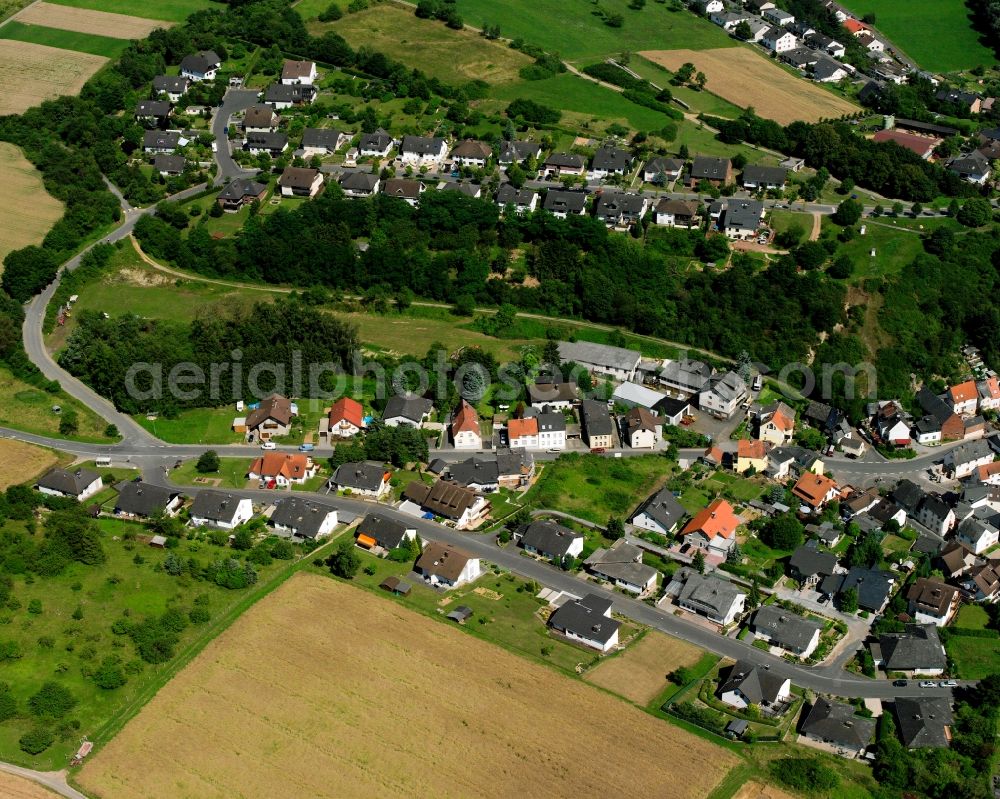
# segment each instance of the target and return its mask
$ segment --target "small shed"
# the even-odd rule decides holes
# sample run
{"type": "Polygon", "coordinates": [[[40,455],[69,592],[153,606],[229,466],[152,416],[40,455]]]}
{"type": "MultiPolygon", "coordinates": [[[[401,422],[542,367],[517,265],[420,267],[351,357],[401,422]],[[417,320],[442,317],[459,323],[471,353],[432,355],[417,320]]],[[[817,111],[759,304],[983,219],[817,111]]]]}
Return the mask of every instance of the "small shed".
{"type": "Polygon", "coordinates": [[[167,541],[166,537],[162,535],[155,535],[150,539],[149,544],[150,546],[158,548],[165,548],[167,541]]]}
{"type": "Polygon", "coordinates": [[[395,576],[389,576],[380,585],[380,587],[396,595],[402,596],[406,596],[412,591],[412,586],[408,583],[395,576]]]}
{"type": "Polygon", "coordinates": [[[454,610],[447,614],[447,618],[463,625],[467,619],[471,617],[473,613],[472,609],[464,605],[462,605],[455,608],[454,610]]]}
{"type": "Polygon", "coordinates": [[[742,738],[746,733],[749,728],[749,723],[745,720],[739,719],[735,719],[726,726],[725,731],[727,734],[734,738],[742,738]]]}
{"type": "Polygon", "coordinates": [[[232,428],[233,432],[240,433],[246,433],[247,428],[246,421],[246,417],[234,417],[232,424],[232,428]]]}

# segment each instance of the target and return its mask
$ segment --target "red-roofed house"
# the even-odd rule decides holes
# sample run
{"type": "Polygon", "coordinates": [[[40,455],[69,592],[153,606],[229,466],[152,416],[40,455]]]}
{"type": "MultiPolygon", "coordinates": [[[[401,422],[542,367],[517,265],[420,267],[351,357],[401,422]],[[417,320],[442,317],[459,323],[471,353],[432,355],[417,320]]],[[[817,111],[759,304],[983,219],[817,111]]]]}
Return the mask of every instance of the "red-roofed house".
{"type": "Polygon", "coordinates": [[[839,490],[835,481],[821,474],[807,472],[800,477],[793,489],[793,494],[813,511],[817,511],[838,496],[839,490]]]}
{"type": "Polygon", "coordinates": [[[735,513],[733,508],[726,500],[717,499],[708,506],[695,514],[682,531],[685,543],[690,545],[724,557],[736,540],[736,531],[742,521],[735,513]]]}
{"type": "Polygon", "coordinates": [[[843,21],[843,26],[851,35],[856,37],[870,30],[869,26],[858,20],[853,18],[849,18],[843,21]]]}
{"type": "Polygon", "coordinates": [[[880,130],[873,136],[873,140],[878,143],[893,142],[913,152],[925,160],[929,159],[935,149],[942,141],[941,139],[908,133],[897,130],[880,130]]]}
{"type": "Polygon", "coordinates": [[[762,417],[758,434],[760,439],[776,446],[781,446],[789,443],[793,437],[795,425],[795,411],[783,402],[779,402],[772,412],[762,417]]]}
{"type": "Polygon", "coordinates": [[[763,472],[767,467],[767,448],[764,441],[756,439],[740,439],[737,443],[737,452],[733,470],[743,475],[752,469],[757,473],[763,472]]]}
{"type": "Polygon", "coordinates": [[[526,449],[534,449],[538,447],[538,423],[535,417],[520,419],[511,419],[508,423],[508,429],[509,447],[514,448],[522,447],[526,449]]]}
{"type": "Polygon", "coordinates": [[[979,410],[982,411],[1000,408],[1000,379],[995,375],[977,383],[977,390],[979,397],[979,410]]]}
{"type": "MultiPolygon", "coordinates": [[[[345,397],[336,401],[331,407],[326,419],[326,429],[325,434],[330,438],[350,438],[358,434],[364,429],[363,408],[361,404],[350,398],[345,397]]],[[[320,432],[321,436],[325,433],[321,422],[320,432]]]]}
{"type": "Polygon", "coordinates": [[[316,466],[307,455],[299,453],[294,454],[272,451],[266,453],[254,460],[248,472],[248,478],[252,480],[264,480],[268,487],[285,488],[294,483],[301,484],[316,474],[316,466]]]}
{"type": "Polygon", "coordinates": [[[978,391],[974,380],[970,380],[948,388],[948,399],[953,408],[954,413],[961,415],[966,415],[975,414],[978,402],[978,391]]]}
{"type": "Polygon", "coordinates": [[[978,466],[976,470],[976,475],[979,482],[984,484],[995,485],[1000,485],[1000,461],[994,462],[978,466]]]}
{"type": "Polygon", "coordinates": [[[479,418],[477,412],[468,402],[462,399],[458,411],[454,414],[450,430],[454,445],[456,449],[483,449],[479,418]]]}

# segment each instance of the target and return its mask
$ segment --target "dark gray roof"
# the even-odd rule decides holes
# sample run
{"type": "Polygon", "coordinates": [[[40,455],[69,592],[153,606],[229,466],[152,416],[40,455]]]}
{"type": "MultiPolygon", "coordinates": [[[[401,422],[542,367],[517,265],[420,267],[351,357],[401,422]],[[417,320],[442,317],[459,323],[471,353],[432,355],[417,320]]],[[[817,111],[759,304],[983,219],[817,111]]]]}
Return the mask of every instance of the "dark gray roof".
{"type": "Polygon", "coordinates": [[[449,468],[449,473],[451,480],[465,487],[476,485],[493,485],[497,483],[499,476],[497,461],[493,458],[483,458],[474,456],[464,461],[451,464],[449,468]]]}
{"type": "Polygon", "coordinates": [[[787,169],[780,167],[765,166],[748,164],[743,171],[743,183],[770,184],[783,185],[787,176],[787,169]]]}
{"type": "Polygon", "coordinates": [[[735,584],[710,574],[703,575],[687,567],[683,567],[675,573],[671,585],[678,584],[680,589],[676,592],[679,600],[714,616],[721,617],[726,616],[742,592],[735,584]]]}
{"type": "Polygon", "coordinates": [[[472,198],[478,198],[482,190],[480,185],[469,182],[461,181],[463,182],[452,182],[446,183],[442,190],[443,191],[457,192],[472,198]]]}
{"type": "Polygon", "coordinates": [[[718,690],[720,695],[737,689],[751,704],[773,703],[777,700],[785,679],[747,661],[739,660],[732,668],[726,680],[722,682],[718,690]]]}
{"type": "Polygon", "coordinates": [[[221,57],[213,51],[199,51],[199,52],[185,56],[180,65],[181,70],[198,74],[203,74],[213,68],[218,68],[221,64],[221,57]]]}
{"type": "Polygon", "coordinates": [[[257,197],[266,190],[266,185],[244,178],[237,178],[230,182],[218,196],[219,199],[230,200],[237,200],[246,197],[257,197]]]}
{"type": "Polygon", "coordinates": [[[606,404],[593,400],[583,400],[581,404],[581,420],[588,436],[599,435],[613,435],[613,424],[606,404]]]}
{"type": "Polygon", "coordinates": [[[831,595],[840,594],[851,588],[856,588],[858,595],[858,604],[861,609],[871,611],[877,611],[881,609],[892,589],[892,575],[876,569],[868,569],[860,567],[852,567],[847,574],[835,574],[825,578],[820,585],[820,592],[831,595]]]}
{"type": "Polygon", "coordinates": [[[398,417],[405,419],[417,425],[423,420],[424,415],[430,412],[433,407],[433,402],[425,397],[392,395],[387,402],[383,414],[383,419],[398,417]]]}
{"type": "Polygon", "coordinates": [[[380,180],[379,175],[358,170],[343,175],[340,181],[340,185],[346,190],[363,193],[373,193],[380,180]]]}
{"type": "Polygon", "coordinates": [[[644,172],[668,173],[672,174],[677,173],[684,168],[684,160],[667,157],[658,157],[648,160],[644,167],[644,172]]]}
{"type": "Polygon", "coordinates": [[[557,152],[550,155],[545,162],[545,166],[551,166],[575,168],[581,168],[586,164],[583,156],[572,153],[563,153],[557,152]]]}
{"type": "Polygon", "coordinates": [[[500,205],[514,204],[520,206],[529,206],[538,192],[526,188],[518,189],[509,183],[504,183],[499,188],[497,192],[496,202],[500,205]]]}
{"type": "Polygon", "coordinates": [[[792,612],[773,605],[766,605],[758,609],[753,617],[752,628],[766,634],[774,644],[793,651],[804,651],[809,644],[817,631],[821,631],[823,626],[820,622],[805,618],[792,612]]]}
{"type": "Polygon", "coordinates": [[[526,548],[530,548],[547,557],[564,557],[575,540],[583,540],[583,535],[550,520],[539,520],[531,522],[525,529],[521,541],[521,545],[526,548]]]}
{"type": "Polygon", "coordinates": [[[687,515],[687,511],[678,501],[670,490],[664,488],[649,497],[639,508],[633,518],[640,514],[644,514],[654,520],[666,531],[670,531],[687,515]]]}
{"type": "Polygon", "coordinates": [[[342,488],[348,488],[360,490],[377,491],[381,485],[386,470],[382,464],[367,461],[365,462],[353,462],[342,464],[336,471],[331,479],[334,484],[342,488]]]}
{"type": "Polygon", "coordinates": [[[496,456],[498,476],[502,478],[530,473],[534,463],[532,454],[523,448],[514,448],[502,447],[497,449],[496,456]]]}
{"type": "Polygon", "coordinates": [[[764,210],[763,202],[752,200],[729,200],[724,214],[724,224],[725,228],[749,229],[755,229],[760,225],[764,210]]]}
{"type": "Polygon", "coordinates": [[[407,525],[402,522],[377,512],[369,512],[354,531],[357,535],[364,534],[374,539],[379,545],[388,550],[399,548],[406,536],[407,525]]]}
{"type": "Polygon", "coordinates": [[[182,156],[178,155],[164,154],[156,154],[153,160],[153,166],[155,170],[159,172],[176,173],[182,173],[186,165],[186,159],[182,156]]]}
{"type": "Polygon", "coordinates": [[[855,707],[844,703],[831,701],[820,697],[811,708],[802,723],[801,732],[845,747],[855,751],[865,748],[871,740],[875,729],[875,719],[855,715],[855,707]]]}
{"type": "Polygon", "coordinates": [[[549,619],[549,624],[555,628],[591,640],[606,644],[621,626],[618,622],[604,615],[612,606],[612,601],[594,594],[588,594],[581,599],[568,602],[556,610],[549,619]]]}
{"type": "Polygon", "coordinates": [[[622,172],[628,169],[633,160],[634,156],[630,152],[612,147],[602,147],[596,151],[592,162],[594,170],[601,170],[611,172],[622,172]]]}
{"type": "Polygon", "coordinates": [[[949,700],[944,697],[900,697],[895,700],[895,711],[900,736],[906,748],[944,748],[949,746],[950,738],[945,729],[952,724],[953,716],[949,700]]]}
{"type": "Polygon", "coordinates": [[[253,147],[281,151],[287,144],[287,137],[285,133],[264,131],[262,132],[251,132],[246,134],[246,140],[248,147],[253,147]]]}
{"type": "Polygon", "coordinates": [[[403,137],[401,145],[401,152],[410,152],[422,155],[433,154],[437,154],[440,152],[442,145],[446,143],[444,139],[436,137],[432,138],[408,135],[403,137]]]}
{"type": "Polygon", "coordinates": [[[384,182],[382,191],[384,194],[402,199],[416,199],[420,196],[422,189],[421,181],[402,178],[389,178],[384,182]]]}
{"type": "Polygon", "coordinates": [[[535,417],[539,432],[552,432],[565,431],[566,427],[566,421],[563,413],[553,412],[544,412],[536,415],[535,417]]]}
{"type": "Polygon", "coordinates": [[[935,417],[930,415],[926,415],[916,422],[914,427],[919,436],[941,432],[941,422],[935,417]]]}
{"type": "Polygon", "coordinates": [[[597,198],[594,211],[596,217],[603,220],[608,218],[617,219],[622,217],[634,218],[640,215],[646,202],[644,195],[624,192],[610,191],[603,191],[597,198]]]}
{"type": "Polygon", "coordinates": [[[586,192],[554,189],[548,189],[543,205],[544,210],[556,213],[579,213],[586,206],[586,192]]]}
{"type": "Polygon", "coordinates": [[[958,445],[949,451],[949,455],[952,461],[957,465],[974,461],[986,457],[992,457],[993,451],[989,443],[981,438],[977,440],[968,441],[958,445]]]}
{"type": "Polygon", "coordinates": [[[559,354],[562,361],[573,361],[582,365],[589,364],[628,371],[634,369],[641,359],[641,353],[636,350],[584,341],[569,342],[560,341],[558,345],[559,354]]]}
{"type": "Polygon", "coordinates": [[[846,72],[843,65],[838,61],[828,57],[824,56],[818,60],[813,68],[813,76],[819,80],[827,79],[835,76],[840,72],[846,72]]]}
{"type": "Polygon", "coordinates": [[[295,84],[291,85],[279,83],[273,83],[267,89],[265,93],[265,103],[299,103],[311,101],[317,92],[316,88],[310,85],[300,84],[295,84]]]}
{"type": "Polygon", "coordinates": [[[119,486],[119,494],[115,507],[116,512],[145,517],[153,515],[159,511],[164,511],[169,503],[181,493],[178,491],[143,482],[127,482],[119,486]]]}
{"type": "Polygon", "coordinates": [[[585,561],[585,565],[591,572],[609,579],[622,581],[635,586],[644,586],[659,573],[651,566],[642,563],[642,550],[620,538],[608,549],[599,548],[585,561]]]}
{"type": "Polygon", "coordinates": [[[372,150],[382,152],[393,143],[393,138],[384,130],[380,129],[372,133],[366,133],[361,136],[359,142],[359,150],[372,150]]]}
{"type": "Polygon", "coordinates": [[[924,491],[916,484],[908,479],[902,479],[893,490],[891,496],[894,501],[909,513],[915,512],[926,496],[924,491]]]}
{"type": "Polygon", "coordinates": [[[578,398],[576,384],[571,382],[563,383],[533,383],[526,385],[530,403],[565,402],[575,402],[578,398]]]}
{"type": "Polygon", "coordinates": [[[270,524],[291,529],[298,536],[312,539],[316,537],[323,523],[331,513],[335,512],[335,508],[303,497],[289,496],[277,501],[270,519],[270,524]]]}
{"type": "Polygon", "coordinates": [[[942,424],[955,415],[952,407],[926,387],[922,387],[917,393],[916,397],[921,407],[925,413],[935,418],[942,424]]]}
{"type": "Polygon", "coordinates": [[[794,551],[789,561],[789,566],[796,572],[804,577],[818,576],[827,576],[833,574],[837,563],[837,557],[831,553],[821,552],[814,547],[803,545],[794,551]]]}
{"type": "Polygon", "coordinates": [[[153,78],[153,91],[156,93],[164,92],[173,94],[186,92],[190,82],[188,78],[179,76],[170,76],[160,75],[153,78]]]}
{"type": "Polygon", "coordinates": [[[77,469],[72,471],[60,468],[53,468],[35,482],[37,487],[44,488],[67,495],[77,497],[91,484],[96,480],[100,478],[99,474],[91,470],[83,469],[77,469]]]}
{"type": "Polygon", "coordinates": [[[935,625],[907,625],[903,633],[885,633],[878,639],[886,670],[903,671],[918,669],[942,669],[946,667],[947,659],[935,625]]]}
{"type": "Polygon", "coordinates": [[[528,140],[522,141],[503,141],[499,146],[499,157],[498,159],[500,163],[511,163],[517,161],[523,161],[530,157],[539,157],[541,150],[541,146],[536,142],[528,140]]]}
{"type": "Polygon", "coordinates": [[[209,520],[214,523],[233,523],[235,516],[241,498],[230,493],[212,490],[204,490],[197,493],[190,509],[190,516],[209,520]]]}
{"type": "Polygon", "coordinates": [[[150,117],[163,118],[169,115],[171,106],[169,102],[156,100],[141,100],[136,104],[135,115],[138,117],[150,117]]]}
{"type": "Polygon", "coordinates": [[[180,133],[176,131],[170,131],[150,130],[144,132],[143,139],[143,146],[147,149],[174,149],[179,146],[180,138],[180,133]]]}
{"type": "Polygon", "coordinates": [[[726,180],[727,171],[731,168],[731,163],[729,159],[719,157],[701,156],[699,155],[694,158],[691,168],[691,177],[696,180],[702,179],[717,180],[726,180]]]}
{"type": "Polygon", "coordinates": [[[331,129],[306,128],[303,132],[302,139],[302,147],[325,148],[331,151],[335,150],[343,134],[339,130],[331,129]]]}

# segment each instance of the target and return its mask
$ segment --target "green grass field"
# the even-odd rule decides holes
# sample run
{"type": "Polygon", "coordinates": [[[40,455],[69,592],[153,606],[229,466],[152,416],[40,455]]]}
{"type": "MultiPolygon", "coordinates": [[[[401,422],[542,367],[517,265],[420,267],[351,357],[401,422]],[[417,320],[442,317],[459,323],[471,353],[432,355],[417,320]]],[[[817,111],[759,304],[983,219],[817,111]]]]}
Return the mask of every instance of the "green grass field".
{"type": "Polygon", "coordinates": [[[968,604],[963,604],[960,609],[954,622],[954,626],[962,628],[973,629],[986,629],[989,622],[989,616],[985,609],[980,605],[968,604]]]}
{"type": "Polygon", "coordinates": [[[52,411],[53,406],[58,405],[64,411],[71,409],[76,412],[78,419],[78,432],[67,438],[98,443],[111,443],[115,440],[104,437],[107,422],[62,391],[53,394],[26,383],[13,376],[5,367],[0,369],[0,425],[42,435],[59,437],[60,415],[52,411]]]}
{"type": "Polygon", "coordinates": [[[640,11],[629,9],[627,0],[605,0],[599,7],[609,13],[621,13],[624,18],[624,25],[618,29],[606,25],[595,13],[597,6],[591,3],[577,2],[568,3],[561,0],[510,0],[501,4],[487,0],[458,0],[457,8],[466,23],[479,27],[487,23],[499,25],[502,37],[519,38],[574,61],[595,59],[630,51],[679,48],[702,49],[732,46],[733,42],[721,29],[685,10],[672,11],[660,3],[649,3],[640,11]]]}
{"type": "Polygon", "coordinates": [[[245,458],[220,458],[220,468],[218,472],[201,475],[196,468],[197,459],[186,460],[181,467],[171,471],[170,480],[180,485],[241,489],[245,487],[247,483],[246,474],[253,458],[257,455],[256,450],[245,458]]]}
{"type": "Polygon", "coordinates": [[[969,69],[979,65],[990,65],[997,62],[992,50],[981,43],[978,34],[971,26],[968,9],[963,0],[935,0],[931,2],[918,2],[900,3],[895,0],[846,0],[844,5],[860,17],[868,13],[875,13],[875,27],[925,69],[944,72],[969,69]]]}
{"type": "Polygon", "coordinates": [[[51,0],[61,5],[136,16],[172,22],[182,22],[193,12],[217,6],[210,0],[159,0],[152,2],[145,0],[51,0]]]}
{"type": "Polygon", "coordinates": [[[182,411],[175,420],[159,417],[154,420],[147,419],[145,415],[135,415],[135,420],[153,434],[165,441],[178,444],[224,444],[239,443],[243,440],[243,436],[232,431],[231,427],[234,417],[239,415],[233,405],[225,408],[200,408],[182,411]]]}
{"type": "Polygon", "coordinates": [[[771,227],[778,233],[782,233],[794,225],[801,227],[803,231],[802,241],[807,240],[813,224],[813,218],[811,214],[799,212],[776,210],[770,212],[771,227]]]}
{"type": "MultiPolygon", "coordinates": [[[[923,225],[926,231],[942,226],[959,228],[953,219],[941,218],[916,220],[900,218],[895,224],[892,218],[884,217],[877,220],[864,220],[867,233],[841,245],[838,255],[847,255],[855,265],[851,281],[857,282],[869,277],[878,277],[898,273],[923,251],[919,230],[912,230],[917,225],[923,225]],[[873,248],[876,255],[870,255],[873,248]]],[[[823,229],[840,229],[827,217],[823,217],[823,229]]]]}
{"type": "Polygon", "coordinates": [[[13,20],[4,25],[0,30],[0,38],[7,39],[92,54],[109,58],[115,58],[122,53],[128,45],[128,40],[26,24],[13,20]]]}
{"type": "Polygon", "coordinates": [[[946,648],[949,656],[954,662],[956,667],[956,676],[961,679],[977,680],[997,671],[997,664],[1000,660],[1000,639],[994,638],[983,638],[960,636],[951,636],[946,648]]]}

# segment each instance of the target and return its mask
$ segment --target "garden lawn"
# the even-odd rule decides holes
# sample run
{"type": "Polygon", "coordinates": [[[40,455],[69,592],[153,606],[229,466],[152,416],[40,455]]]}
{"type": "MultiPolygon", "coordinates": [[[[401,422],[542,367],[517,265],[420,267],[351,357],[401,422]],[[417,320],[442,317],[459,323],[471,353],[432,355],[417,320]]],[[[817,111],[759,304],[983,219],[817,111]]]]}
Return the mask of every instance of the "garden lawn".
{"type": "Polygon", "coordinates": [[[84,33],[21,23],[15,19],[6,23],[0,30],[0,38],[13,40],[91,54],[108,58],[117,58],[129,44],[127,40],[94,34],[84,33]]]}
{"type": "Polygon", "coordinates": [[[970,629],[987,629],[989,622],[989,615],[981,605],[969,604],[963,604],[958,613],[954,625],[956,627],[970,629]]]}
{"type": "MultiPolygon", "coordinates": [[[[857,283],[866,278],[897,274],[924,250],[918,232],[906,232],[892,228],[906,227],[900,224],[894,225],[891,217],[885,217],[877,220],[865,219],[862,224],[866,224],[866,235],[857,236],[851,241],[840,245],[837,256],[847,255],[855,266],[850,280],[857,283]],[[873,248],[876,255],[870,255],[873,248]]],[[[920,222],[929,228],[944,225],[955,225],[954,220],[938,220],[920,222]]],[[[823,217],[823,229],[840,230],[828,217],[823,217]]]]}
{"type": "Polygon", "coordinates": [[[778,210],[773,210],[770,215],[771,226],[777,233],[781,233],[787,230],[795,224],[802,228],[803,234],[801,241],[806,241],[812,228],[813,222],[812,215],[807,213],[778,210]]]}
{"type": "Polygon", "coordinates": [[[156,19],[168,22],[183,22],[191,13],[213,7],[211,0],[158,0],[154,3],[143,0],[53,0],[56,4],[156,19]]]}
{"type": "Polygon", "coordinates": [[[226,444],[241,443],[244,439],[243,434],[232,432],[232,423],[234,418],[246,414],[235,412],[235,406],[228,406],[224,408],[198,408],[181,411],[175,419],[160,417],[147,420],[146,415],[138,414],[134,416],[136,422],[162,440],[173,444],[226,444]]]}
{"type": "Polygon", "coordinates": [[[179,485],[241,489],[247,485],[247,473],[255,453],[245,458],[234,458],[226,457],[220,458],[220,467],[217,472],[202,474],[196,470],[197,457],[184,462],[181,467],[172,470],[169,476],[171,481],[179,485]]]}
{"type": "Polygon", "coordinates": [[[949,658],[954,661],[956,670],[956,678],[968,680],[977,680],[997,671],[997,664],[1000,660],[1000,638],[984,638],[953,635],[948,640],[946,647],[949,658]]]}

